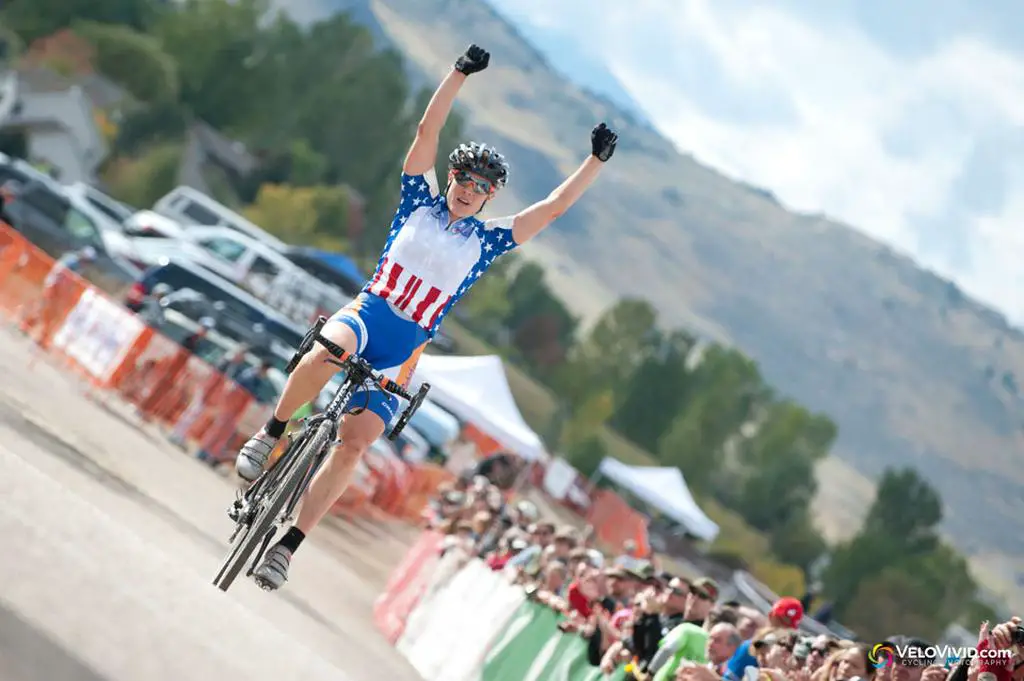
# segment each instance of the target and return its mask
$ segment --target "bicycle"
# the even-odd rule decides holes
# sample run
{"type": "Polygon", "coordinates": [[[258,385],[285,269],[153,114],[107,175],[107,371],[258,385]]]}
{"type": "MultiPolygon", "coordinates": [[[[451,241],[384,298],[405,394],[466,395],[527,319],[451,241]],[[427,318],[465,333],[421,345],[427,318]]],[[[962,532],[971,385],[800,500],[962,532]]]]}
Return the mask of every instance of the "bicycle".
{"type": "Polygon", "coordinates": [[[212,582],[223,591],[227,591],[249,560],[245,576],[251,576],[268,548],[278,528],[291,523],[295,509],[336,438],[342,411],[357,389],[370,383],[409,402],[387,437],[394,442],[424,400],[431,386],[425,382],[414,395],[373,369],[365,360],[343,349],[319,333],[327,320],[322,315],[307,333],[284,371],[289,375],[316,342],[326,348],[332,357],[327,360],[347,373],[324,411],[304,419],[301,426],[290,438],[282,455],[243,492],[239,492],[227,514],[236,524],[229,540],[232,548],[212,582]]]}

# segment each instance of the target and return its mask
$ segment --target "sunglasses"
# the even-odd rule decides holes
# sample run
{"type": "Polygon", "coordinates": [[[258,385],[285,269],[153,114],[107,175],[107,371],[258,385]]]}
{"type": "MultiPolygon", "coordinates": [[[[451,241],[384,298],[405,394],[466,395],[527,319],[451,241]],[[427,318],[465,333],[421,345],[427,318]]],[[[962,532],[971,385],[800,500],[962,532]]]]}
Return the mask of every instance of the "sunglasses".
{"type": "Polygon", "coordinates": [[[458,185],[469,188],[475,193],[481,195],[489,195],[493,194],[495,189],[493,183],[481,178],[475,177],[466,171],[460,170],[458,171],[453,171],[452,176],[454,180],[458,185]]]}
{"type": "Polygon", "coordinates": [[[714,600],[711,595],[704,591],[694,587],[691,587],[690,592],[698,598],[705,600],[714,600]]]}

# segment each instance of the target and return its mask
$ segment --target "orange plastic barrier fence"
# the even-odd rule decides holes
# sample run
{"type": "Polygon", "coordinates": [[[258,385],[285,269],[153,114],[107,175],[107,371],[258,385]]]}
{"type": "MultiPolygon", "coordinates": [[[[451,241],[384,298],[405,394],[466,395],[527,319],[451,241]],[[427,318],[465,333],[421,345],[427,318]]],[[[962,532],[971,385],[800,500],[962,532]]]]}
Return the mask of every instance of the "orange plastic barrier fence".
{"type": "Polygon", "coordinates": [[[254,401],[248,393],[201,360],[147,326],[124,305],[108,297],[79,276],[62,267],[10,227],[0,224],[0,315],[10,319],[43,350],[96,387],[105,389],[135,407],[142,418],[177,432],[183,440],[191,440],[210,453],[220,453],[238,436],[247,437],[259,427],[252,422],[266,419],[268,409],[256,404],[262,419],[242,418],[252,412],[254,401]],[[241,426],[252,429],[238,433],[241,426]]]}
{"type": "MultiPolygon", "coordinates": [[[[257,403],[247,391],[173,341],[150,328],[120,302],[115,301],[72,272],[55,267],[55,261],[7,225],[0,223],[0,317],[7,317],[52,357],[99,389],[133,406],[141,420],[161,425],[176,442],[190,442],[217,460],[231,459],[241,444],[269,418],[271,408],[257,403]]],[[[411,465],[370,452],[358,466],[353,482],[332,510],[346,516],[389,517],[419,524],[429,501],[443,482],[454,480],[454,473],[433,464],[411,465]]],[[[497,449],[497,443],[476,431],[485,450],[497,449]]]]}
{"type": "Polygon", "coordinates": [[[598,489],[593,493],[591,506],[587,518],[588,523],[593,527],[598,541],[610,547],[621,547],[627,539],[634,541],[641,556],[650,555],[646,519],[618,495],[611,491],[598,489]]]}
{"type": "Polygon", "coordinates": [[[464,427],[464,431],[465,437],[476,445],[478,449],[478,457],[483,458],[503,450],[504,448],[498,441],[488,435],[472,424],[467,423],[464,427]]]}
{"type": "Polygon", "coordinates": [[[392,645],[396,643],[403,632],[409,616],[422,597],[432,572],[431,568],[439,559],[439,552],[444,536],[434,531],[424,531],[407,553],[400,564],[392,573],[382,594],[375,603],[373,616],[375,625],[392,645]]]}

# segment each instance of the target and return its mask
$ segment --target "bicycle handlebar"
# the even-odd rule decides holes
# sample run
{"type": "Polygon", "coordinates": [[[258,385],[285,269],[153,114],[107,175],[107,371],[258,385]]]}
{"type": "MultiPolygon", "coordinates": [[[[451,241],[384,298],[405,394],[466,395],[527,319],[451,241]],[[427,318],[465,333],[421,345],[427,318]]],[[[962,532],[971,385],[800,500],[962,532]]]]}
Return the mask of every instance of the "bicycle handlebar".
{"type": "Polygon", "coordinates": [[[321,315],[305,336],[286,368],[285,373],[290,374],[301,360],[312,348],[315,343],[319,343],[337,360],[340,367],[350,371],[355,370],[357,374],[362,374],[360,380],[370,379],[380,388],[409,402],[389,436],[394,441],[423,402],[431,386],[427,383],[423,383],[415,395],[411,394],[396,382],[376,371],[362,358],[345,350],[329,339],[322,336],[320,332],[328,320],[321,315]]]}
{"type": "Polygon", "coordinates": [[[364,360],[345,350],[333,342],[317,333],[313,341],[326,348],[330,354],[351,370],[355,361],[359,361],[361,373],[367,374],[366,378],[372,381],[381,389],[396,395],[410,402],[413,400],[413,396],[396,382],[371,368],[364,360]]]}

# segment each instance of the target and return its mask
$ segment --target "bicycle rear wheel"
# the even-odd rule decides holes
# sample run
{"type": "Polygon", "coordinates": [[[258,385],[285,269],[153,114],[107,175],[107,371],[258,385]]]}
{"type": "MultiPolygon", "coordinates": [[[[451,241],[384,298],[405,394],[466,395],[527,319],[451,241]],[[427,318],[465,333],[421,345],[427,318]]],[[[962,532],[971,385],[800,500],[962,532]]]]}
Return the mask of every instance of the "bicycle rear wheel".
{"type": "Polygon", "coordinates": [[[297,449],[291,460],[286,462],[287,452],[277,464],[286,466],[277,482],[268,486],[269,488],[258,501],[261,507],[249,527],[240,532],[236,538],[232,549],[214,580],[214,584],[224,592],[230,587],[250,557],[272,528],[287,501],[296,493],[307,471],[318,455],[328,444],[331,434],[331,424],[325,421],[318,425],[317,429],[292,446],[297,449]]]}

